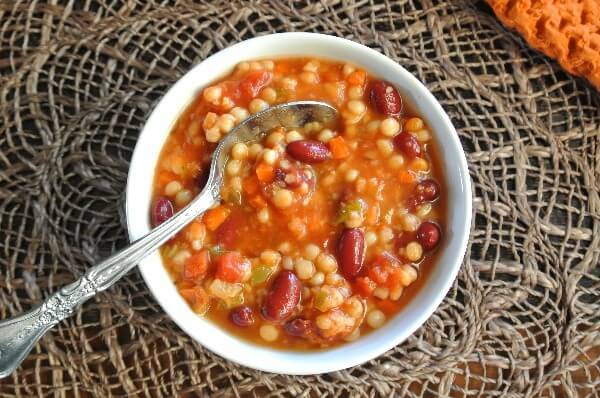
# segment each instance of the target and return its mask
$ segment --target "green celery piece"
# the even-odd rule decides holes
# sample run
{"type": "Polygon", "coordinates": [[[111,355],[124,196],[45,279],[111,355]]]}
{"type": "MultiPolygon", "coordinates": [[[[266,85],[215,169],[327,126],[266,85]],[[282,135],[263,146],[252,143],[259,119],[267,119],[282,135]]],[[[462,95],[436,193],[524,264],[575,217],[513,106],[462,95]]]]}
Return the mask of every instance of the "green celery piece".
{"type": "Polygon", "coordinates": [[[256,286],[265,283],[270,277],[274,271],[273,267],[269,267],[261,265],[253,269],[251,276],[250,282],[252,286],[256,286]]]}

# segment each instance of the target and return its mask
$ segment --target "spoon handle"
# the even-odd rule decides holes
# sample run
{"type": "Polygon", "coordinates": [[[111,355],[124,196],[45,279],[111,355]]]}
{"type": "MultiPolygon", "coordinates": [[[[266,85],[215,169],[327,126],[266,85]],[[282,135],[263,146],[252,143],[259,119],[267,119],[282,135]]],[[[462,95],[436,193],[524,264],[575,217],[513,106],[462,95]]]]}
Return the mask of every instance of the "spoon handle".
{"type": "Polygon", "coordinates": [[[0,321],[0,378],[9,376],[24,359],[39,339],[53,326],[73,313],[77,307],[99,292],[104,290],[111,286],[140,261],[155,250],[186,225],[212,206],[216,200],[215,192],[206,189],[187,206],[171,218],[134,243],[98,264],[88,269],[83,276],[74,282],[63,287],[49,296],[44,301],[27,312],[11,318],[0,321]]]}

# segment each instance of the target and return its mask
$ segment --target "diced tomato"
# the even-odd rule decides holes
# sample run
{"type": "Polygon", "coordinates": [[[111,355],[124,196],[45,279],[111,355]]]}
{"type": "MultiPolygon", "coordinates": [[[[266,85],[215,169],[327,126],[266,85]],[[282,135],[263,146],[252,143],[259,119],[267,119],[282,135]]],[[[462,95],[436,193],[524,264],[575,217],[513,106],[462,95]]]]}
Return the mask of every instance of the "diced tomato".
{"type": "Polygon", "coordinates": [[[400,263],[398,259],[389,252],[384,252],[379,255],[375,257],[370,266],[368,272],[369,277],[376,283],[379,285],[383,285],[387,282],[391,272],[393,268],[398,266],[400,263]]]}
{"type": "Polygon", "coordinates": [[[250,269],[250,265],[249,261],[245,259],[237,252],[227,252],[216,259],[216,278],[231,283],[241,282],[244,276],[250,269]]]}
{"type": "Polygon", "coordinates": [[[195,254],[188,258],[184,265],[183,274],[184,278],[189,279],[198,279],[204,277],[207,271],[209,263],[209,258],[208,251],[203,250],[196,254],[195,254]]]}
{"type": "Polygon", "coordinates": [[[371,296],[376,287],[376,284],[368,277],[360,277],[356,279],[355,286],[358,293],[365,297],[367,297],[371,296]]]}
{"type": "Polygon", "coordinates": [[[242,93],[247,99],[251,99],[257,96],[261,89],[267,85],[268,85],[272,78],[272,72],[264,70],[255,70],[247,73],[245,77],[240,84],[240,88],[242,93]]]}
{"type": "Polygon", "coordinates": [[[383,284],[387,281],[389,274],[388,268],[382,265],[377,265],[377,264],[371,266],[368,271],[369,276],[375,283],[379,284],[383,284]]]}
{"type": "Polygon", "coordinates": [[[235,101],[240,99],[242,94],[239,83],[234,81],[228,81],[221,83],[222,93],[223,97],[228,97],[235,101]]]}

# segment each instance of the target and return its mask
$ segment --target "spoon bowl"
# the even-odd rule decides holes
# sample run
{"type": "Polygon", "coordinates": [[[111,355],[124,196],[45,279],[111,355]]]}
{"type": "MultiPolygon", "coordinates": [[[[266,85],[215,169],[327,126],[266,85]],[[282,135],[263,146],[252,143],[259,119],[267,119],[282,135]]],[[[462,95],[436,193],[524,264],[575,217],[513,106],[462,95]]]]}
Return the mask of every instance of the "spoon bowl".
{"type": "Polygon", "coordinates": [[[250,143],[260,141],[273,129],[281,126],[287,129],[299,128],[310,122],[319,122],[327,126],[337,118],[337,109],[327,103],[318,101],[295,101],[274,106],[257,113],[249,117],[233,128],[231,132],[222,139],[215,150],[212,157],[210,174],[204,190],[218,190],[212,194],[218,198],[220,188],[223,183],[224,170],[232,147],[237,143],[250,143]]]}

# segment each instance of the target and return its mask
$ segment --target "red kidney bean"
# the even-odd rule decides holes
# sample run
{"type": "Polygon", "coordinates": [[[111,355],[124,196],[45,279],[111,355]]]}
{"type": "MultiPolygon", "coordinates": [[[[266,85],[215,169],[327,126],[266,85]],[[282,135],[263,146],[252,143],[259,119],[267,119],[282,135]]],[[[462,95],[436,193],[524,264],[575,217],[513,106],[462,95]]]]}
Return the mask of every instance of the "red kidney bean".
{"type": "Polygon", "coordinates": [[[435,181],[431,179],[426,180],[422,181],[416,186],[416,194],[424,201],[433,201],[439,197],[440,188],[439,184],[435,181]]]}
{"type": "Polygon", "coordinates": [[[299,141],[294,141],[288,144],[286,148],[287,153],[293,158],[304,163],[318,163],[323,162],[331,158],[331,152],[326,144],[322,142],[314,140],[297,140],[299,141]]]}
{"type": "Polygon", "coordinates": [[[263,304],[262,313],[264,318],[271,321],[280,321],[291,315],[293,311],[299,303],[301,295],[301,284],[295,274],[289,271],[283,271],[277,276],[272,284],[263,304]]]}
{"type": "Polygon", "coordinates": [[[303,337],[307,335],[310,331],[312,327],[312,323],[310,320],[299,318],[294,319],[288,322],[284,325],[284,329],[287,334],[297,337],[303,337]]]}
{"type": "Polygon", "coordinates": [[[395,147],[406,155],[412,158],[417,157],[421,154],[421,148],[418,141],[415,136],[407,132],[402,132],[395,136],[393,140],[395,147]]]}
{"type": "Polygon", "coordinates": [[[174,212],[174,208],[172,202],[168,198],[162,197],[158,197],[154,203],[151,215],[152,223],[154,227],[156,227],[166,221],[173,216],[174,212]]]}
{"type": "Polygon", "coordinates": [[[241,306],[236,308],[231,311],[229,317],[231,321],[236,325],[242,327],[247,327],[252,325],[255,321],[253,312],[251,308],[247,306],[241,306]]]}
{"type": "Polygon", "coordinates": [[[351,229],[345,229],[340,236],[338,243],[337,257],[341,267],[342,273],[349,278],[354,278],[359,274],[363,267],[365,256],[365,240],[363,231],[357,228],[353,228],[351,229]]]}
{"type": "Polygon", "coordinates": [[[402,99],[394,86],[388,82],[384,81],[377,81],[370,84],[370,102],[379,112],[385,115],[397,115],[401,113],[402,109],[402,99]]]}
{"type": "Polygon", "coordinates": [[[430,221],[426,221],[421,224],[417,230],[416,237],[417,241],[421,244],[421,246],[427,250],[430,250],[436,247],[439,242],[441,235],[440,227],[435,223],[430,221]]]}

